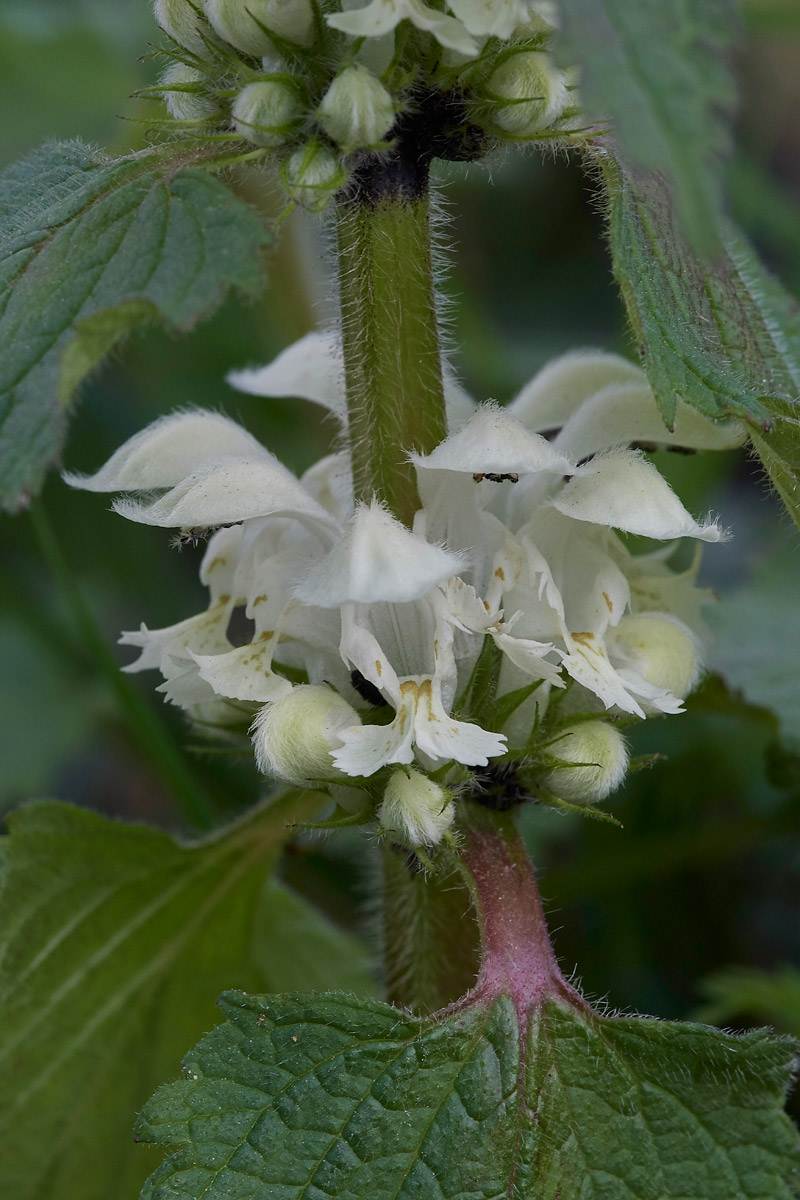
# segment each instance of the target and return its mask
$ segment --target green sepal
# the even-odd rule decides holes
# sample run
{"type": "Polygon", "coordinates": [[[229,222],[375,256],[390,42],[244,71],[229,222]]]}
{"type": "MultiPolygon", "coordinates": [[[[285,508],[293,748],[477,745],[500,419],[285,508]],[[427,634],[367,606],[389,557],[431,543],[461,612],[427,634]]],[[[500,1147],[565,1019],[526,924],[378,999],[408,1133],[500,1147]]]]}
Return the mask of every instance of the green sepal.
{"type": "MultiPolygon", "coordinates": [[[[543,805],[565,813],[583,816],[596,821],[614,825],[619,828],[623,828],[622,822],[604,810],[594,805],[567,802],[546,789],[538,787],[535,790],[535,803],[543,805]]],[[[579,764],[561,763],[560,766],[580,766],[593,764],[579,764]]]]}

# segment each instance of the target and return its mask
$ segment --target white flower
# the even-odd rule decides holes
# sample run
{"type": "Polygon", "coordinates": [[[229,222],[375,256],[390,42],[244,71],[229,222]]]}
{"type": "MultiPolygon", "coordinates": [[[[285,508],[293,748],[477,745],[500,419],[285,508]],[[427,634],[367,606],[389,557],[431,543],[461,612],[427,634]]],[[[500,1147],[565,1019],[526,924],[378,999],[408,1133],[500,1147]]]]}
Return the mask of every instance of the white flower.
{"type": "MultiPolygon", "coordinates": [[[[451,376],[446,377],[450,435],[428,455],[413,454],[422,506],[409,530],[378,503],[354,505],[346,452],[326,457],[299,480],[244,430],[220,414],[189,411],[162,419],[125,444],[93,477],[68,476],[75,487],[133,493],[115,501],[115,510],[134,521],[212,535],[200,573],[211,594],[208,610],[168,628],[122,635],[124,643],[139,646],[141,656],[129,669],[158,668],[166,697],[197,718],[214,706],[263,706],[254,728],[260,764],[284,776],[272,714],[309,684],[330,708],[336,688],[341,719],[322,731],[324,763],[335,776],[370,777],[391,764],[432,769],[452,761],[478,767],[507,752],[507,734],[523,747],[536,712],[545,713],[550,690],[574,681],[563,712],[604,708],[638,715],[678,712],[700,672],[703,629],[699,613],[709,595],[696,586],[697,563],[680,573],[670,566],[675,539],[720,540],[718,524],[694,521],[651,462],[630,446],[631,441],[693,447],[736,446],[745,435],[739,422],[716,424],[680,405],[673,432],[665,428],[641,370],[615,356],[587,352],[565,356],[545,368],[508,407],[474,405],[451,376]],[[487,644],[498,657],[498,694],[529,685],[536,689],[505,730],[477,725],[460,707],[478,657],[487,644]],[[618,530],[666,542],[659,551],[632,555],[618,530]]],[[[269,367],[231,374],[229,381],[252,394],[306,396],[347,423],[340,350],[334,337],[314,333],[281,354],[269,367]]]]}
{"type": "Polygon", "coordinates": [[[530,14],[530,5],[524,0],[448,0],[448,6],[453,14],[462,21],[469,33],[478,36],[493,36],[503,39],[510,38],[518,26],[526,21],[530,14]]]}
{"type": "Polygon", "coordinates": [[[389,33],[403,20],[408,19],[419,29],[432,33],[443,46],[467,55],[477,54],[478,46],[464,24],[454,17],[432,8],[421,0],[372,0],[363,7],[326,16],[329,24],[354,38],[377,38],[389,33]]]}
{"type": "Polygon", "coordinates": [[[329,24],[354,38],[377,38],[389,33],[402,21],[408,19],[418,28],[430,33],[445,47],[468,56],[476,55],[480,47],[479,39],[495,36],[504,39],[510,38],[518,27],[528,21],[535,6],[525,0],[448,0],[449,15],[419,0],[371,0],[357,8],[352,0],[344,0],[345,11],[327,16],[329,24]]]}

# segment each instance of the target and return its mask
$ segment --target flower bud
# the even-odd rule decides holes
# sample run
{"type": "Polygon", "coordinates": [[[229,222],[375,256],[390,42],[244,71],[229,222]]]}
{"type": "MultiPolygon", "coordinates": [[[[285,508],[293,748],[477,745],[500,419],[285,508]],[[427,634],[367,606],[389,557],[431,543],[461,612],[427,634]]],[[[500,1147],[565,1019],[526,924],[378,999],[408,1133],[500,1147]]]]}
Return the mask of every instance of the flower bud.
{"type": "Polygon", "coordinates": [[[493,123],[514,136],[526,137],[546,128],[561,116],[568,103],[568,93],[564,75],[553,63],[549,55],[540,51],[520,51],[507,56],[489,78],[487,89],[495,102],[492,117],[493,123]]]}
{"type": "Polygon", "coordinates": [[[162,75],[161,84],[164,88],[164,101],[170,116],[177,120],[188,121],[204,120],[218,112],[218,105],[208,96],[199,91],[206,78],[201,72],[179,61],[174,61],[162,75]],[[181,90],[189,87],[196,90],[181,90]]]}
{"type": "Polygon", "coordinates": [[[400,767],[390,776],[378,814],[381,826],[396,835],[401,842],[411,847],[437,845],[453,822],[455,814],[455,808],[450,795],[431,779],[412,767],[400,767]]]}
{"type": "Polygon", "coordinates": [[[275,147],[281,144],[292,131],[295,123],[302,113],[302,102],[297,88],[288,78],[258,81],[248,85],[237,95],[232,108],[233,126],[239,135],[256,144],[265,147],[275,147]]]}
{"type": "Polygon", "coordinates": [[[396,113],[391,95],[367,68],[357,64],[344,69],[333,81],[324,96],[317,112],[318,121],[331,139],[347,154],[359,149],[373,148],[379,144],[394,125],[396,113]]]}
{"type": "Polygon", "coordinates": [[[347,182],[347,173],[336,155],[328,148],[315,139],[296,150],[281,171],[281,179],[284,187],[294,201],[311,212],[318,212],[324,209],[330,197],[347,182]]]}
{"type": "Polygon", "coordinates": [[[205,11],[212,25],[221,38],[243,53],[257,57],[273,53],[275,48],[266,31],[273,32],[278,39],[307,46],[312,41],[313,15],[311,0],[205,0],[205,11]]]}
{"type": "Polygon", "coordinates": [[[601,801],[618,788],[624,779],[628,763],[628,751],[624,738],[615,727],[603,721],[592,720],[565,727],[547,747],[547,753],[567,764],[581,764],[572,766],[554,766],[541,779],[541,783],[560,798],[571,802],[594,803],[601,801]]]}
{"type": "Polygon", "coordinates": [[[624,616],[613,633],[612,647],[615,658],[623,658],[626,666],[633,669],[656,687],[666,689],[682,701],[697,683],[701,668],[698,643],[690,629],[677,619],[667,614],[654,613],[624,616]]]}
{"type": "Polygon", "coordinates": [[[262,772],[295,783],[307,783],[311,781],[344,778],[332,761],[331,753],[341,747],[340,731],[361,723],[360,715],[339,695],[325,685],[299,685],[279,701],[265,705],[256,719],[252,730],[257,766],[262,772]]]}
{"type": "Polygon", "coordinates": [[[201,12],[202,5],[200,0],[193,4],[190,0],[154,0],[154,15],[159,26],[182,47],[201,57],[208,57],[208,48],[203,36],[212,37],[211,30],[201,12]]]}

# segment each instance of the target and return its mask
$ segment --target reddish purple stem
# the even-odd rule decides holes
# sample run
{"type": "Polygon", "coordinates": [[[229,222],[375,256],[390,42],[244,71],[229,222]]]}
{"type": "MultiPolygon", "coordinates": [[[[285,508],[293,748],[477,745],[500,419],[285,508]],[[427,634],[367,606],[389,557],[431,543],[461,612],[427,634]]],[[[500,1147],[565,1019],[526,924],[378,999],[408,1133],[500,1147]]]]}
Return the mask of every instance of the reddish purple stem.
{"type": "Polygon", "coordinates": [[[552,948],[533,868],[523,843],[509,816],[479,817],[466,831],[461,857],[470,876],[482,934],[482,964],[476,985],[454,1008],[472,1007],[490,1002],[502,995],[510,996],[515,1004],[522,1033],[526,1026],[529,1012],[549,997],[555,997],[585,1011],[587,1004],[562,975],[552,948]]]}

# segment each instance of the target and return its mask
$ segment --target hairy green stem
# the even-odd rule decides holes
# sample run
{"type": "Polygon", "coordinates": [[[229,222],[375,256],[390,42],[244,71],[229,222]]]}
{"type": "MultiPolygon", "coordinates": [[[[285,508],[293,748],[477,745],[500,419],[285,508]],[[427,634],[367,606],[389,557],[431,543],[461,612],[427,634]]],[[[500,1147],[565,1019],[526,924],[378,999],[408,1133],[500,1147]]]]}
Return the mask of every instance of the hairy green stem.
{"type": "Polygon", "coordinates": [[[119,704],[128,717],[131,736],[165,783],[188,824],[198,831],[209,830],[215,825],[215,808],[202,786],[188,767],[163,726],[138,693],[113,656],[61,552],[58,541],[40,499],[31,508],[30,517],[40,548],[70,610],[86,647],[99,670],[109,684],[119,704]]]}
{"type": "Polygon", "coordinates": [[[389,1001],[424,1015],[450,1005],[476,984],[480,963],[479,933],[471,894],[458,868],[444,869],[437,875],[422,873],[414,857],[393,846],[383,851],[383,875],[384,892],[382,905],[385,985],[389,1001]]]}
{"type": "Polygon", "coordinates": [[[399,140],[393,156],[387,160],[372,157],[358,172],[337,205],[340,299],[351,456],[356,500],[370,502],[375,495],[408,525],[419,505],[414,468],[406,461],[409,450],[429,452],[447,435],[440,345],[431,249],[428,162],[419,146],[399,140]]]}

